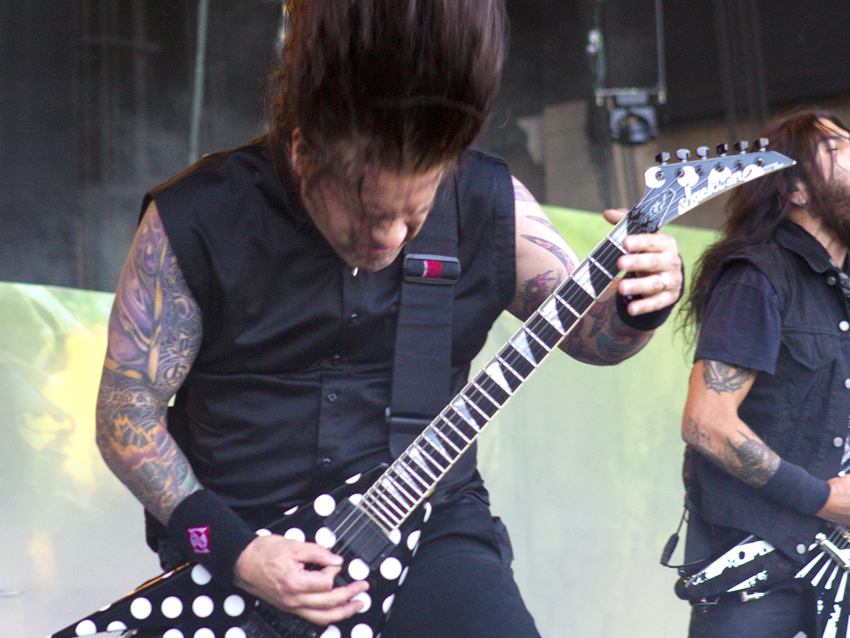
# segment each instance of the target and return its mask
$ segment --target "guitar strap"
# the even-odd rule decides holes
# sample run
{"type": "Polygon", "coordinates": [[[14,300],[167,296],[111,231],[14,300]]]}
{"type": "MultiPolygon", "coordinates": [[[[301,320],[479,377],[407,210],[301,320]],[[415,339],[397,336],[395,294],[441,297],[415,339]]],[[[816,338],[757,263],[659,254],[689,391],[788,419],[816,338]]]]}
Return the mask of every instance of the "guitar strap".
{"type": "Polygon", "coordinates": [[[460,264],[457,258],[459,223],[457,181],[449,178],[440,188],[426,222],[415,239],[405,246],[399,310],[398,314],[392,384],[391,405],[386,410],[391,455],[396,459],[447,404],[451,397],[451,352],[455,285],[460,275],[460,264]]]}

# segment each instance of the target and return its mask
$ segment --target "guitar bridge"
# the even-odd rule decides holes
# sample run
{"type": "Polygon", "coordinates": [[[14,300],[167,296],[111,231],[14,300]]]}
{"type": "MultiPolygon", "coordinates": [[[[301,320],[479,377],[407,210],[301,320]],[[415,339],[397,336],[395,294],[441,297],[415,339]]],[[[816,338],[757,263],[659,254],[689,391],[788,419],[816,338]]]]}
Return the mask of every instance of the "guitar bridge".
{"type": "Polygon", "coordinates": [[[842,551],[822,533],[818,533],[815,537],[815,542],[825,553],[829,555],[832,560],[845,571],[850,571],[850,560],[847,559],[842,551]]]}

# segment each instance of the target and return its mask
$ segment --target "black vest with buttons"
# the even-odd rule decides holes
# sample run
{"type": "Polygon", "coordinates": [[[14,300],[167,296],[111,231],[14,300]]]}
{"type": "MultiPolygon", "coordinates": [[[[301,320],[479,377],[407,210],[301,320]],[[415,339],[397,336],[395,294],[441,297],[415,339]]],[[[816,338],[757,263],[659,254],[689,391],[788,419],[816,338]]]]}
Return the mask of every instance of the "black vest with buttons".
{"type": "MultiPolygon", "coordinates": [[[[839,472],[850,417],[850,312],[839,282],[838,269],[820,243],[798,225],[786,221],[776,231],[771,243],[746,255],[732,258],[746,260],[766,275],[781,302],[782,338],[774,375],[759,371],[751,389],[739,408],[739,417],[783,459],[803,467],[818,478],[829,479],[839,472]]],[[[695,500],[707,522],[747,531],[766,540],[791,557],[800,560],[824,522],[783,507],[757,493],[754,489],[727,474],[700,455],[692,455],[695,466],[695,500]]]]}
{"type": "MultiPolygon", "coordinates": [[[[155,202],[176,258],[202,313],[203,337],[200,351],[169,415],[169,427],[202,483],[246,517],[328,490],[353,474],[390,460],[385,412],[389,404],[401,274],[401,259],[379,272],[354,272],[334,252],[312,223],[294,187],[285,160],[271,156],[263,139],[243,147],[209,156],[148,195],[155,202]]],[[[452,336],[452,391],[457,391],[465,385],[470,363],[485,342],[490,327],[514,296],[515,286],[514,207],[510,173],[502,160],[476,152],[466,153],[455,174],[444,181],[434,207],[456,206],[461,274],[455,288],[452,336]]],[[[447,478],[446,489],[478,479],[472,454],[464,469],[447,478]]]]}

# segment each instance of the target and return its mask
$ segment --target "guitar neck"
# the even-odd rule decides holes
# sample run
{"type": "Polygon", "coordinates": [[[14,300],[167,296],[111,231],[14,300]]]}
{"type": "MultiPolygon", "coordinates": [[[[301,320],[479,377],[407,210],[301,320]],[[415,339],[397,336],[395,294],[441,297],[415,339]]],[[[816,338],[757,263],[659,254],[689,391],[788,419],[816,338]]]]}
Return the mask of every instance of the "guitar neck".
{"type": "Polygon", "coordinates": [[[629,232],[629,226],[624,219],[609,234],[523,325],[481,372],[460,391],[450,403],[394,462],[364,495],[359,507],[386,530],[396,529],[430,493],[439,481],[469,448],[484,428],[547,356],[573,329],[620,272],[616,265],[618,258],[626,253],[621,241],[629,232]]]}

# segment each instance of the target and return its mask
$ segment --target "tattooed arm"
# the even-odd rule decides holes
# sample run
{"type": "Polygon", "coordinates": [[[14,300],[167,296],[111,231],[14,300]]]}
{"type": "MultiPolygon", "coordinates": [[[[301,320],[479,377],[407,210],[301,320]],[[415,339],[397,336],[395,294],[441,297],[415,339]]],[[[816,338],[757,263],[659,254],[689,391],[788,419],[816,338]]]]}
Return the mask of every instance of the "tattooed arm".
{"type": "MultiPolygon", "coordinates": [[[[635,354],[649,341],[652,333],[632,329],[624,324],[616,312],[615,291],[627,295],[641,295],[645,297],[629,303],[629,314],[637,315],[661,309],[675,302],[682,285],[681,264],[674,240],[665,234],[627,236],[626,248],[634,253],[620,258],[618,265],[623,271],[640,271],[640,277],[620,279],[600,296],[598,301],[562,343],[560,348],[578,360],[598,365],[615,364],[635,354]]],[[[529,191],[514,177],[516,231],[517,294],[507,310],[522,320],[527,319],[580,262],[573,251],[559,234],[529,191]]],[[[616,224],[625,211],[605,211],[606,219],[616,224]]]]}
{"type": "Polygon", "coordinates": [[[165,524],[180,500],[201,488],[185,457],[166,429],[166,405],[184,380],[197,354],[201,338],[201,319],[199,309],[187,286],[171,249],[155,206],[151,204],[145,214],[123,268],[109,322],[107,349],[97,403],[96,420],[97,444],[107,465],[154,516],[165,524]]]}
{"type": "Polygon", "coordinates": [[[775,473],[781,460],[738,416],[738,408],[752,386],[757,374],[752,370],[712,360],[698,360],[693,369],[682,424],[683,440],[731,475],[755,487],[763,486],[775,473]]]}

